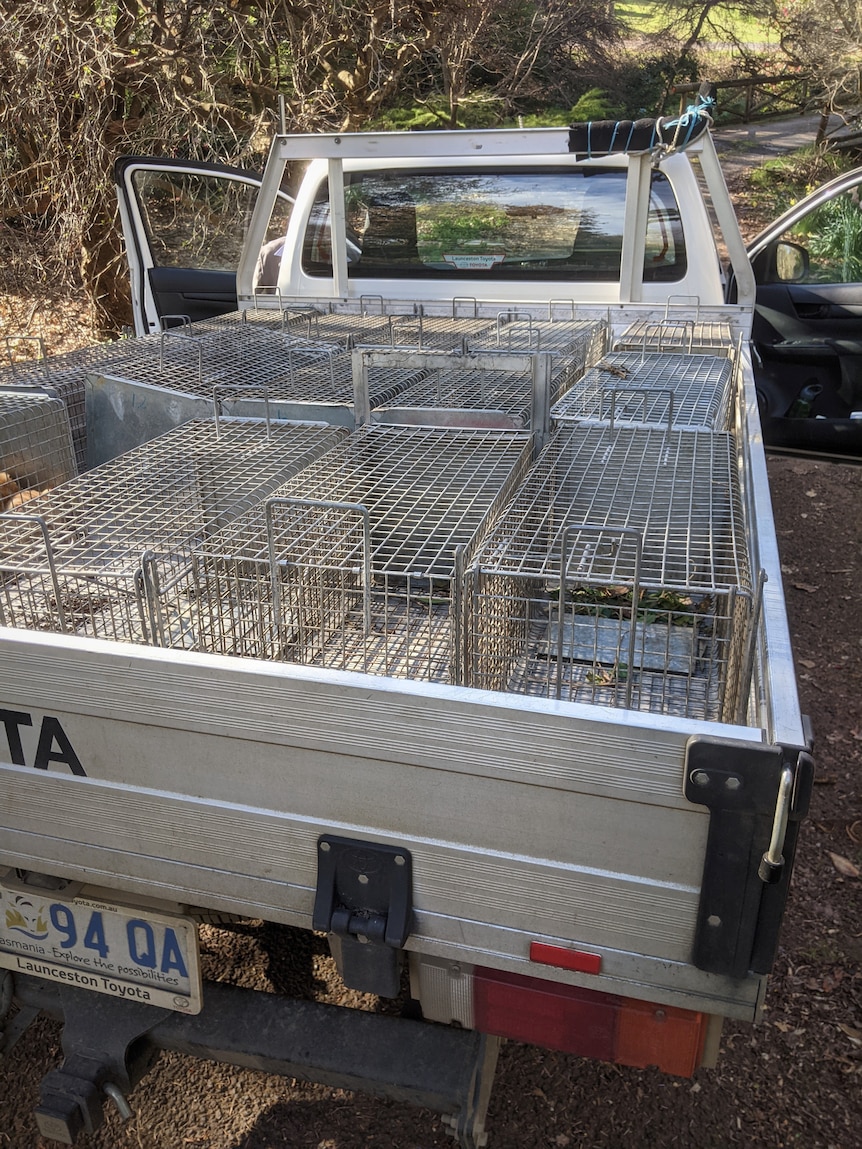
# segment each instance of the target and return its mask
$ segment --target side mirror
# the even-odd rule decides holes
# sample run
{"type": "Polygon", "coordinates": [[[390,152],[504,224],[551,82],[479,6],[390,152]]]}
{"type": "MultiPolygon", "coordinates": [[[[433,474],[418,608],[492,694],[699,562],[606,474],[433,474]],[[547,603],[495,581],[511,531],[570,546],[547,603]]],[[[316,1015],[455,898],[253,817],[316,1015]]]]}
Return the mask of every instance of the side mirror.
{"type": "Polygon", "coordinates": [[[809,255],[807,250],[800,245],[786,240],[781,240],[774,246],[774,279],[778,282],[795,283],[803,281],[807,277],[809,270],[809,255]]]}

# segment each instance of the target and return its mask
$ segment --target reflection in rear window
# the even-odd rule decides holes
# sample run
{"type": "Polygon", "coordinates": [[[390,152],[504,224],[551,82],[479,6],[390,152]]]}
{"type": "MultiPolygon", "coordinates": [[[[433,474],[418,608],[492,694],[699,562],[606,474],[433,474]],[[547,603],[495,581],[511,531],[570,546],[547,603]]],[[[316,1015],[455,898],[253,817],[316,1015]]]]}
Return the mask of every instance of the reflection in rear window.
{"type": "MultiPolygon", "coordinates": [[[[627,173],[619,169],[553,169],[542,170],[446,171],[397,170],[346,176],[345,199],[348,245],[348,272],[351,277],[462,277],[517,280],[548,279],[615,281],[620,275],[627,173]]],[[[682,279],[687,267],[679,211],[666,177],[653,172],[644,273],[645,281],[682,279]]],[[[328,191],[324,185],[314,205],[303,249],[303,268],[308,275],[331,275],[328,191]]]]}

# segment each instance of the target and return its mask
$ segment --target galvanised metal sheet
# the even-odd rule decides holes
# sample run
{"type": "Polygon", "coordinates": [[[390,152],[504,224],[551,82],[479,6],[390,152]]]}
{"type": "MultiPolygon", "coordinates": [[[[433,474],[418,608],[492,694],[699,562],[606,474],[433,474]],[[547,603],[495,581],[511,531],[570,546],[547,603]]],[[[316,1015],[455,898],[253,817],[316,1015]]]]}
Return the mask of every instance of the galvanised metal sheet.
{"type": "MultiPolygon", "coordinates": [[[[676,977],[659,971],[688,963],[709,817],[682,797],[683,755],[696,723],[615,712],[612,720],[595,708],[327,671],[4,631],[7,655],[0,670],[0,701],[9,745],[0,749],[0,802],[4,863],[45,867],[192,904],[226,905],[309,926],[319,833],[331,831],[404,846],[414,853],[416,929],[411,946],[474,960],[498,953],[523,962],[532,938],[551,937],[626,956],[616,959],[621,972],[637,956],[670,991],[676,977]]],[[[724,727],[732,738],[758,741],[759,731],[724,727]]],[[[740,986],[740,1007],[755,990],[740,986]]]]}

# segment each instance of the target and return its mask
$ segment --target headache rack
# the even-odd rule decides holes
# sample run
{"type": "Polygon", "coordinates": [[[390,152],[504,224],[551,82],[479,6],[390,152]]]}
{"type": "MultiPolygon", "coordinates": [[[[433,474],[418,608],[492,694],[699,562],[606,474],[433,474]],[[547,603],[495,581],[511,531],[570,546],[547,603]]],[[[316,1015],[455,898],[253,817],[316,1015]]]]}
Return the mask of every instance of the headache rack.
{"type": "Polygon", "coordinates": [[[728,433],[579,425],[559,430],[543,452],[508,509],[474,557],[467,594],[466,678],[469,686],[710,720],[737,720],[747,698],[760,589],[752,583],[738,486],[736,446],[728,433]]]}
{"type": "Polygon", "coordinates": [[[611,352],[591,368],[552,407],[552,417],[558,421],[602,421],[684,427],[699,427],[709,430],[728,430],[733,414],[733,364],[726,357],[684,353],[646,353],[642,352],[611,352]]]}
{"type": "Polygon", "coordinates": [[[200,647],[209,651],[277,659],[388,676],[438,682],[460,682],[463,566],[510,496],[529,463],[533,439],[518,432],[368,426],[357,432],[260,505],[196,549],[200,647]]]}
{"type": "Polygon", "coordinates": [[[322,425],[280,424],[248,420],[214,420],[187,424],[33,500],[20,511],[0,515],[0,623],[5,626],[78,634],[147,644],[189,647],[193,645],[188,587],[192,548],[340,440],[346,432],[322,425]]]}

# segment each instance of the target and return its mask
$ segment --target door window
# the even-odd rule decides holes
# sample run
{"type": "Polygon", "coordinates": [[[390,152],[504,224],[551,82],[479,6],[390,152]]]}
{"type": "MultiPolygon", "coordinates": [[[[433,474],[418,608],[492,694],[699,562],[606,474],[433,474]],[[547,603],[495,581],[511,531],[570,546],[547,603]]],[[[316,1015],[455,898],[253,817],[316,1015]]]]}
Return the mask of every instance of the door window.
{"type": "Polygon", "coordinates": [[[858,186],[843,192],[809,212],[783,233],[781,238],[804,247],[808,253],[808,271],[804,282],[837,284],[862,282],[862,200],[858,186]]]}
{"type": "MultiPolygon", "coordinates": [[[[409,169],[347,175],[345,185],[345,209],[348,243],[348,274],[352,277],[373,276],[427,278],[438,276],[495,279],[611,281],[619,279],[625,218],[627,173],[622,169],[553,169],[472,171],[426,171],[409,169]]],[[[686,253],[678,207],[665,176],[653,174],[644,268],[645,281],[680,280],[686,272],[686,253]]],[[[302,266],[309,275],[331,275],[328,189],[325,184],[319,190],[306,233],[302,266]]]]}
{"type": "Polygon", "coordinates": [[[184,171],[141,169],[134,173],[134,185],[141,214],[147,233],[154,265],[158,267],[195,268],[203,270],[236,272],[259,186],[219,175],[184,171]]]}

